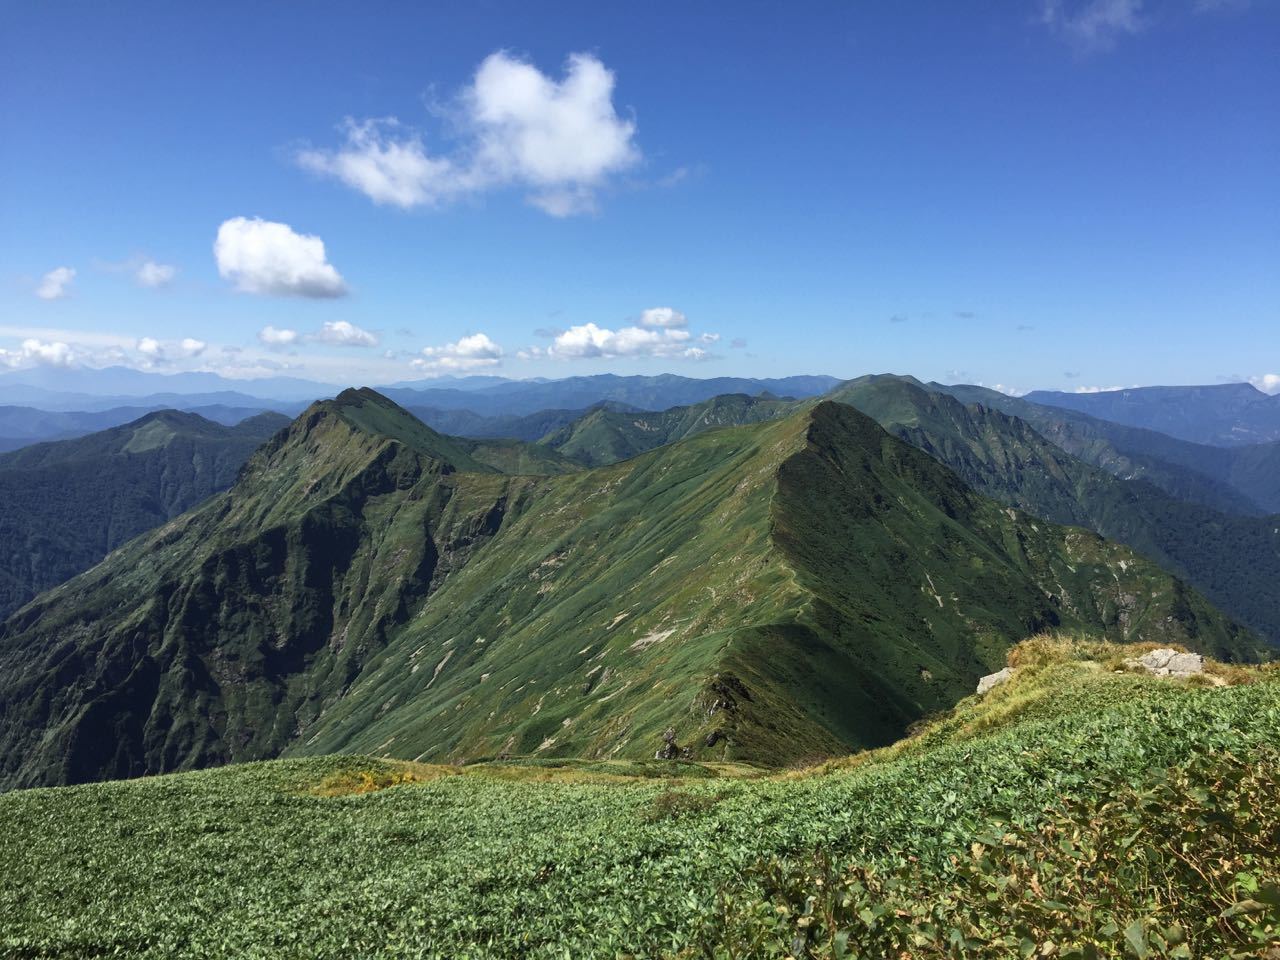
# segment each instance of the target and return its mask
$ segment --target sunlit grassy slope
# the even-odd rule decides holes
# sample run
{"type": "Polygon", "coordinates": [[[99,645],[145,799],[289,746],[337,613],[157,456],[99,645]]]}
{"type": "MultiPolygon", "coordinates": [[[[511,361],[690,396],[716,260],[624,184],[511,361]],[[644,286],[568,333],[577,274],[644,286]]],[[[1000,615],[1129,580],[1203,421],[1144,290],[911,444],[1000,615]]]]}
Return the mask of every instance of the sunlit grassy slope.
{"type": "MultiPolygon", "coordinates": [[[[653,762],[525,761],[450,768],[347,756],[288,760],[126,782],[15,792],[0,797],[0,953],[7,956],[264,957],[447,957],[784,956],[802,925],[778,879],[794,879],[803,895],[822,895],[797,868],[820,849],[833,870],[918,871],[907,904],[941,905],[982,920],[986,890],[970,869],[974,841],[993,835],[1031,838],[1065,803],[1102,803],[1168,769],[1181,770],[1203,758],[1238,758],[1236,786],[1218,780],[1218,795],[1234,802],[1261,777],[1276,777],[1268,751],[1280,734],[1280,691],[1274,671],[1245,668],[1218,670],[1234,686],[1212,687],[1115,671],[1125,652],[1092,644],[1039,643],[1014,651],[1015,677],[982,699],[970,698],[905,743],[808,770],[765,776],[747,769],[653,762]]],[[[1064,956],[1070,944],[1091,938],[1104,945],[1099,956],[1126,956],[1125,935],[1132,923],[1148,939],[1180,922],[1196,956],[1223,956],[1240,944],[1259,957],[1267,938],[1267,886],[1277,881],[1277,847],[1235,845],[1219,891],[1187,882],[1165,849],[1169,808],[1141,813],[1156,829],[1131,838],[1127,858],[1169,858],[1159,897],[1146,904],[1144,886],[1118,905],[1119,931],[1103,929],[1110,905],[1092,894],[1055,907],[1028,891],[1029,909],[1038,903],[1064,956]],[[1261,898],[1261,911],[1218,920],[1221,898],[1261,898]]],[[[1215,837],[1252,836],[1248,809],[1209,810],[1213,797],[1193,785],[1176,814],[1216,816],[1212,833],[1182,833],[1186,858],[1217,848],[1215,837]]],[[[961,955],[1018,956],[1021,946],[999,946],[1007,926],[994,926],[961,955]]],[[[1074,845],[1083,851],[1108,823],[1080,821],[1074,845]]],[[[846,929],[868,935],[854,914],[846,929]]],[[[916,947],[919,956],[951,955],[916,947]]]]}
{"type": "Polygon", "coordinates": [[[775,765],[887,743],[922,716],[951,705],[1000,662],[1008,645],[1044,627],[1082,627],[1116,640],[1175,641],[1235,659],[1257,651],[1255,640],[1158,567],[1083,530],[1054,526],[978,496],[929,456],[895,439],[851,407],[827,401],[775,421],[707,431],[612,466],[554,476],[500,474],[481,445],[442,436],[373,391],[351,391],[312,408],[253,457],[233,490],[114,553],[103,564],[38,599],[0,628],[0,785],[33,785],[127,776],[291,754],[360,751],[418,760],[471,760],[500,754],[644,759],[663,747],[666,730],[690,758],[775,765]]]}

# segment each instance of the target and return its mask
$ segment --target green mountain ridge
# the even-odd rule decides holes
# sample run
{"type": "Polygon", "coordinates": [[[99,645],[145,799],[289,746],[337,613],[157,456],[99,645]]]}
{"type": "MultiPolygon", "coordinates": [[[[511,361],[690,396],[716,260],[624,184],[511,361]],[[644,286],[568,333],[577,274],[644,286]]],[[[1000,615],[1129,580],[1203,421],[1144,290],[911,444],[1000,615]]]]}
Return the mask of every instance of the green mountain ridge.
{"type": "Polygon", "coordinates": [[[767,395],[725,394],[697,404],[673,407],[658,413],[637,412],[598,408],[543,436],[538,442],[586,466],[598,466],[624,460],[660,446],[718,427],[742,425],[774,419],[796,408],[796,402],[767,395]]]}
{"type": "Polygon", "coordinates": [[[1183,440],[1150,429],[1104,420],[1075,410],[1035,403],[982,387],[929,383],[927,389],[952,395],[968,404],[977,403],[1016,416],[1034,426],[1038,432],[1073,455],[1122,478],[1146,480],[1178,498],[1196,502],[1225,513],[1257,515],[1280,512],[1280,443],[1274,442],[1231,447],[1219,447],[1183,440]]]}
{"type": "Polygon", "coordinates": [[[6,615],[39,593],[92,566],[110,551],[139,534],[173,518],[233,483],[243,462],[264,441],[290,422],[286,417],[270,413],[255,415],[230,428],[193,414],[169,410],[149,413],[130,423],[79,438],[34,444],[0,456],[0,616],[6,615]]]}
{"type": "Polygon", "coordinates": [[[853,404],[902,439],[938,458],[980,493],[1054,522],[1082,526],[1129,546],[1191,582],[1222,609],[1276,643],[1280,638],[1280,602],[1273,585],[1280,581],[1280,525],[1274,517],[1232,516],[1174,498],[1144,480],[1121,480],[1068,454],[1023,420],[979,403],[966,405],[948,393],[931,392],[920,382],[896,377],[866,377],[846,384],[830,396],[853,404]]]}
{"type": "Polygon", "coordinates": [[[889,742],[920,717],[954,703],[1022,637],[1052,626],[1081,627],[1120,640],[1179,642],[1230,658],[1255,655],[1258,642],[1153,564],[1084,530],[1057,527],[977,496],[950,472],[846,405],[824,402],[770,422],[711,430],[608,467],[556,476],[502,475],[465,442],[441,436],[380,395],[363,389],[314,406],[250,458],[234,488],[117,551],[95,568],[30,603],[0,629],[0,783],[7,787],[138,775],[277,755],[355,749],[428,759],[464,759],[505,753],[643,758],[663,748],[665,729],[694,757],[778,763],[889,742]]]}

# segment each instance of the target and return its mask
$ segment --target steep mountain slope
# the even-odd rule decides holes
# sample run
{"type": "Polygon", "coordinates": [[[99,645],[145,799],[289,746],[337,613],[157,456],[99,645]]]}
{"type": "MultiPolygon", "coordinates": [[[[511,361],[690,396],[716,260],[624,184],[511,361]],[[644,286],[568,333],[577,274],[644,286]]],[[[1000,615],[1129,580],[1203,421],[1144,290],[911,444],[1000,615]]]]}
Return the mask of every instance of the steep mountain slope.
{"type": "Polygon", "coordinates": [[[0,616],[4,616],[40,592],[92,566],[114,548],[176,516],[231,484],[243,463],[258,446],[290,422],[278,414],[260,414],[229,428],[189,413],[163,411],[145,415],[131,423],[75,439],[32,445],[0,456],[0,616]]]}
{"type": "Polygon", "coordinates": [[[457,758],[502,753],[639,757],[661,749],[666,728],[695,755],[775,763],[889,741],[917,718],[953,703],[1021,637],[1047,626],[1087,627],[1117,640],[1179,641],[1232,658],[1257,652],[1257,642],[1156,566],[1083,530],[1052,526],[978,496],[932,458],[894,439],[851,407],[826,402],[779,421],[710,431],[607,468],[549,477],[505,476],[372,391],[351,391],[315,406],[251,458],[233,489],[117,551],[96,568],[35,600],[0,629],[0,784],[8,786],[126,776],[298,752],[367,748],[406,757],[457,758]]]}
{"type": "Polygon", "coordinates": [[[1192,443],[1156,431],[1119,424],[1062,407],[1047,406],[978,386],[930,384],[922,385],[932,391],[950,394],[968,405],[976,403],[1011,414],[1031,424],[1038,432],[1072,455],[1124,479],[1144,479],[1179,499],[1199,503],[1225,513],[1260,516],[1280,511],[1280,473],[1267,470],[1280,459],[1280,443],[1268,443],[1229,448],[1192,443]]]}
{"type": "Polygon", "coordinates": [[[796,408],[796,401],[779,399],[767,394],[754,397],[743,394],[728,394],[687,406],[675,407],[656,413],[621,411],[600,407],[543,436],[539,442],[582,464],[595,466],[618,462],[654,448],[719,427],[760,422],[777,418],[796,408]]]}
{"type": "Polygon", "coordinates": [[[1126,425],[1151,429],[1188,441],[1220,446],[1236,446],[1280,440],[1280,397],[1269,396],[1246,382],[1201,386],[1161,386],[1083,394],[1036,390],[1025,397],[1032,402],[1071,409],[1126,425]]]}
{"type": "Polygon", "coordinates": [[[1141,480],[1123,481],[1068,455],[1020,419],[979,404],[965,405],[948,394],[929,392],[915,382],[897,377],[866,377],[849,383],[830,396],[855,405],[897,436],[940,459],[979,492],[1052,521],[1083,526],[1129,546],[1186,578],[1222,609],[1276,643],[1280,641],[1280,595],[1273,586],[1280,581],[1280,518],[1228,516],[1194,503],[1186,503],[1141,480]]]}

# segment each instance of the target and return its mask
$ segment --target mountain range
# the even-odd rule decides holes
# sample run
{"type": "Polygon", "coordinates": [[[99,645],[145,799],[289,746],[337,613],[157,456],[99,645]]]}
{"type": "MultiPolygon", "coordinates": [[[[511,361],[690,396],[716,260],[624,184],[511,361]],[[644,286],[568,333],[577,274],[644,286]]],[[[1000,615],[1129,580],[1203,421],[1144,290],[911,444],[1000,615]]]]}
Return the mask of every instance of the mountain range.
{"type": "Polygon", "coordinates": [[[1280,396],[1271,396],[1246,383],[1226,383],[1206,386],[1158,386],[1086,393],[1068,393],[1049,391],[1033,391],[1024,398],[1031,402],[1070,409],[1121,424],[1155,430],[1183,440],[1218,446],[1236,446],[1280,440],[1280,396]]]}
{"type": "Polygon", "coordinates": [[[1082,528],[1060,526],[984,496],[932,456],[895,437],[845,402],[729,398],[725,420],[778,414],[760,422],[698,431],[699,415],[672,415],[671,442],[615,464],[582,470],[549,445],[442,436],[378,392],[353,390],[314,405],[249,458],[233,487],[118,549],[97,566],[28,603],[0,628],[0,784],[17,786],[128,776],[280,755],[357,750],[417,759],[456,760],[503,755],[641,757],[659,752],[773,765],[890,742],[917,719],[953,703],[1020,638],[1046,628],[1077,628],[1114,639],[1181,643],[1231,660],[1262,655],[1262,642],[1156,563],[1082,528]]]}
{"type": "Polygon", "coordinates": [[[276,413],[262,413],[229,427],[193,413],[163,411],[146,414],[130,423],[76,439],[36,444],[0,456],[0,616],[6,615],[36,595],[86,569],[130,539],[177,516],[213,494],[229,487],[252,452],[290,420],[276,413]]]}

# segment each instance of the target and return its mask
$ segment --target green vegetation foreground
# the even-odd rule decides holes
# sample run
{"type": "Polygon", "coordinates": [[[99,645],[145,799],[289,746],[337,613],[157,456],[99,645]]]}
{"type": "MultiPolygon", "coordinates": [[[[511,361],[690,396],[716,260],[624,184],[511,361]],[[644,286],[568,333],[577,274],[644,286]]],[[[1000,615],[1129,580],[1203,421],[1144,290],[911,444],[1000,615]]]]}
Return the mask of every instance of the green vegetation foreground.
{"type": "Polygon", "coordinates": [[[1276,810],[1280,678],[1271,668],[1214,668],[1233,685],[1215,687],[1115,671],[1127,649],[1039,641],[1014,649],[1014,678],[897,745],[806,771],[767,777],[706,765],[551,761],[446,768],[346,757],[278,761],[133,781],[14,792],[0,798],[0,955],[19,957],[210,957],[1019,956],[1263,956],[1280,928],[1280,817],[1276,810]],[[1118,863],[1144,865],[1145,873],[1116,874],[1118,863]]]}

